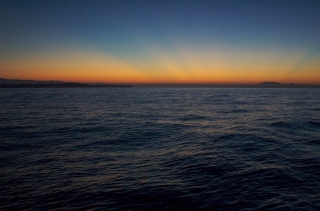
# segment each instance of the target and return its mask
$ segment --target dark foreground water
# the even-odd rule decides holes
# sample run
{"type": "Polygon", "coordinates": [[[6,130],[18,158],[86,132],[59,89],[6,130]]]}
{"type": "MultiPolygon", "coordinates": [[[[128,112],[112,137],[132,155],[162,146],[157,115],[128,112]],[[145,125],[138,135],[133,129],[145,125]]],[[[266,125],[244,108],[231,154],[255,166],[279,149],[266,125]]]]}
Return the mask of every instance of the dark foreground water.
{"type": "Polygon", "coordinates": [[[201,209],[216,210],[320,210],[320,89],[263,89],[127,88],[77,88],[73,89],[0,89],[0,210],[197,210],[201,209]]]}

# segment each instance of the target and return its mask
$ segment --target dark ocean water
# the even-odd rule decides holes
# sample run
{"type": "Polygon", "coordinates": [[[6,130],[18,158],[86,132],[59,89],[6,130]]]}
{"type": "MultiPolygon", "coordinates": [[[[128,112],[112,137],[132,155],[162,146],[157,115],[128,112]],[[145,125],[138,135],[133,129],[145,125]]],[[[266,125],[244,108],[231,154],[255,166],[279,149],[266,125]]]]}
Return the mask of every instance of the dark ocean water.
{"type": "Polygon", "coordinates": [[[320,210],[320,89],[251,89],[179,88],[72,88],[68,89],[0,89],[0,210],[201,210],[320,210]]]}

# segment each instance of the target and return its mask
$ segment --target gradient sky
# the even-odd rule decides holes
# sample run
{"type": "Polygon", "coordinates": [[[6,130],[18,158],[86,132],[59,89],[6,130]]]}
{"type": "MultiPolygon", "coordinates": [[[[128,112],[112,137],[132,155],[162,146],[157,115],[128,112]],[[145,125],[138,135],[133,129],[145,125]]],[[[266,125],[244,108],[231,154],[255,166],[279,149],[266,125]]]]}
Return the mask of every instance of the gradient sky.
{"type": "Polygon", "coordinates": [[[233,1],[227,0],[219,1],[137,0],[103,0],[46,0],[32,1],[0,0],[0,32],[0,77],[12,79],[56,80],[80,82],[133,83],[258,83],[264,81],[276,81],[286,83],[305,83],[320,84],[320,0],[277,0],[255,1],[243,0],[233,1]]]}

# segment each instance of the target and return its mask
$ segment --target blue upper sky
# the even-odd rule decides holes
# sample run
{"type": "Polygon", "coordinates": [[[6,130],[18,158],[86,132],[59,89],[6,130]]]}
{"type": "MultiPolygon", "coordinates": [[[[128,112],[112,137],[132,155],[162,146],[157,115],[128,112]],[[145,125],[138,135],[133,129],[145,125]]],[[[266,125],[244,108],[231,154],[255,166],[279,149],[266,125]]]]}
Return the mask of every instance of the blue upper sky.
{"type": "MultiPolygon", "coordinates": [[[[163,0],[159,1],[147,0],[114,0],[104,1],[92,0],[88,1],[78,0],[45,0],[33,1],[1,0],[1,41],[1,59],[6,62],[6,72],[11,67],[8,60],[20,59],[22,55],[44,53],[49,55],[53,52],[64,52],[70,49],[90,49],[95,52],[106,53],[137,68],[145,69],[143,62],[161,66],[159,59],[152,53],[161,51],[167,56],[179,62],[182,56],[181,51],[186,49],[199,57],[203,49],[211,48],[214,53],[214,48],[234,52],[248,52],[279,51],[283,54],[304,51],[304,56],[296,62],[296,66],[303,65],[320,57],[320,1],[316,0],[279,0],[257,1],[245,0],[233,1],[229,0],[217,1],[163,0]]],[[[229,57],[232,63],[233,57],[229,57]]]]}

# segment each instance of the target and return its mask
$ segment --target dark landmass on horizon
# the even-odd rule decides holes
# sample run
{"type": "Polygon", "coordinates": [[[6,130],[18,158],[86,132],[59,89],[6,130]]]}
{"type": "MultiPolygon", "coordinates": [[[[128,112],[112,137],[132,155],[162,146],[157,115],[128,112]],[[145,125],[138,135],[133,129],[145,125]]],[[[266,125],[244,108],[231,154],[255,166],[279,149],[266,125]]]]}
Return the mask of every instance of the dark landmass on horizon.
{"type": "Polygon", "coordinates": [[[148,84],[136,84],[133,86],[142,87],[184,87],[205,88],[320,88],[320,84],[298,84],[290,83],[286,84],[275,82],[261,82],[263,83],[253,84],[223,84],[195,83],[171,83],[173,84],[168,83],[148,84]]]}
{"type": "MultiPolygon", "coordinates": [[[[47,81],[26,80],[12,79],[8,79],[0,78],[0,88],[80,88],[111,87],[133,87],[133,85],[114,84],[94,83],[88,83],[66,82],[53,80],[47,81]]],[[[139,84],[134,84],[135,87],[189,87],[202,88],[200,87],[207,88],[266,88],[320,88],[320,84],[298,84],[290,83],[286,84],[275,82],[264,82],[257,84],[212,84],[190,83],[161,83],[139,84]]]]}
{"type": "Polygon", "coordinates": [[[111,84],[103,84],[97,83],[93,84],[85,83],[70,82],[56,81],[50,80],[52,81],[42,81],[28,80],[8,79],[0,78],[0,88],[84,88],[109,87],[132,87],[131,85],[111,84]]]}

